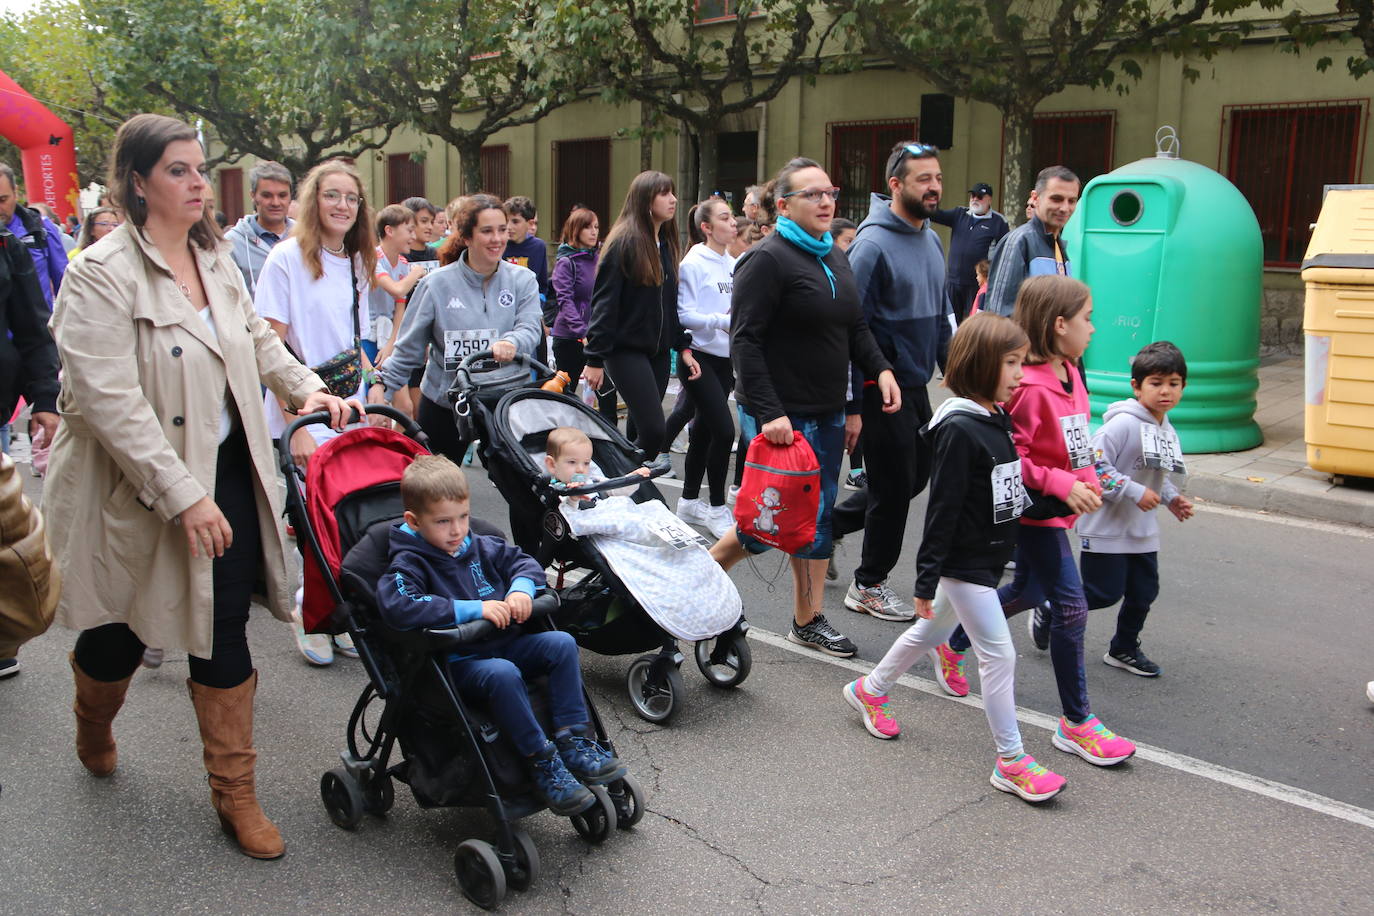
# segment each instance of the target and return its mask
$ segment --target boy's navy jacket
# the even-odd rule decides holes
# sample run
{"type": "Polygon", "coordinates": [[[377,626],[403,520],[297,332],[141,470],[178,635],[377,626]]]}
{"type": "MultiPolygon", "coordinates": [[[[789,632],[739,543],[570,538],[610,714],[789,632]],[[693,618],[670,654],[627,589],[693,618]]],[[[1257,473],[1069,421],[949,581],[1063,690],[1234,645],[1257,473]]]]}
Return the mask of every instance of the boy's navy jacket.
{"type": "Polygon", "coordinates": [[[390,567],[378,582],[378,599],[382,616],[390,627],[403,630],[451,626],[482,617],[481,601],[502,600],[512,591],[522,591],[532,596],[546,582],[544,572],[533,558],[498,538],[470,534],[456,555],[450,555],[429,543],[405,525],[396,525],[390,531],[390,567]]]}
{"type": "Polygon", "coordinates": [[[1019,460],[1012,437],[1010,416],[1000,409],[993,414],[967,398],[953,397],[942,403],[922,433],[933,447],[932,474],[923,536],[917,560],[916,598],[933,598],[941,575],[978,585],[996,587],[1004,568],[1014,552],[1019,528],[1019,506],[1001,522],[994,521],[994,467],[1019,460]]]}

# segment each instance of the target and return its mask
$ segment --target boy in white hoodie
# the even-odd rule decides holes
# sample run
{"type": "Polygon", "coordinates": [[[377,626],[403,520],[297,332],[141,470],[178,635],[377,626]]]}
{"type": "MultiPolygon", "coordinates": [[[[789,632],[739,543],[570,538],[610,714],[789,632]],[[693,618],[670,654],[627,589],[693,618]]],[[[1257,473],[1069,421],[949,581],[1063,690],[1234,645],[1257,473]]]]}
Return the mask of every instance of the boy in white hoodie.
{"type": "Polygon", "coordinates": [[[1104,504],[1101,511],[1079,518],[1081,574],[1089,610],[1121,603],[1116,632],[1103,661],[1142,677],[1157,677],[1162,670],[1140,650],[1139,635],[1159,588],[1158,560],[1159,526],[1153,510],[1163,503],[1182,522],[1193,515],[1193,504],[1181,494],[1171,477],[1186,475],[1179,440],[1166,415],[1181,400],[1188,372],[1183,354],[1174,344],[1162,341],[1147,345],[1132,360],[1131,385],[1135,398],[1112,403],[1107,410],[1104,423],[1093,439],[1104,504]]]}

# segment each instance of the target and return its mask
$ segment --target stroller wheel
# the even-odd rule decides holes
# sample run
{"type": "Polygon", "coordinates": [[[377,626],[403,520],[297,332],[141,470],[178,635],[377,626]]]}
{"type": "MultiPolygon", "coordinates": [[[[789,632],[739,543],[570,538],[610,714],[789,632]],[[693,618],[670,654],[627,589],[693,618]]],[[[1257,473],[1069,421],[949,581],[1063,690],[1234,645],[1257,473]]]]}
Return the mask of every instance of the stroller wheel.
{"type": "Polygon", "coordinates": [[[615,783],[611,784],[610,793],[616,812],[616,827],[623,830],[630,829],[642,819],[645,808],[644,794],[637,780],[628,775],[615,783]]]}
{"type": "Polygon", "coordinates": [[[394,784],[391,776],[385,772],[374,772],[361,789],[362,795],[363,810],[368,814],[379,816],[386,814],[392,807],[394,803],[394,784]]]}
{"type": "Polygon", "coordinates": [[[511,827],[511,833],[514,844],[514,862],[506,868],[506,880],[509,888],[522,892],[526,890],[538,879],[540,871],[540,860],[538,851],[532,839],[526,831],[517,827],[511,827]]]}
{"type": "Polygon", "coordinates": [[[617,822],[616,809],[609,795],[602,786],[587,786],[596,798],[595,803],[585,811],[570,818],[575,831],[586,841],[593,844],[600,844],[610,835],[617,822]]]}
{"type": "Polygon", "coordinates": [[[700,671],[711,685],[720,688],[732,688],[743,682],[749,675],[752,665],[751,649],[744,634],[733,628],[714,638],[700,641],[695,644],[695,658],[700,671]]]}
{"type": "Polygon", "coordinates": [[[666,724],[676,712],[684,691],[681,675],[676,666],[659,654],[647,654],[634,659],[627,672],[627,688],[636,712],[643,719],[658,724],[666,724]]]}
{"type": "Polygon", "coordinates": [[[322,776],[320,785],[321,797],[330,818],[339,827],[349,830],[355,829],[361,821],[364,811],[364,802],[362,792],[353,776],[341,767],[330,770],[322,776]]]}
{"type": "Polygon", "coordinates": [[[490,844],[483,840],[468,839],[459,846],[454,857],[454,869],[462,893],[474,904],[484,909],[493,909],[501,903],[505,896],[507,888],[506,876],[496,852],[490,844]]]}

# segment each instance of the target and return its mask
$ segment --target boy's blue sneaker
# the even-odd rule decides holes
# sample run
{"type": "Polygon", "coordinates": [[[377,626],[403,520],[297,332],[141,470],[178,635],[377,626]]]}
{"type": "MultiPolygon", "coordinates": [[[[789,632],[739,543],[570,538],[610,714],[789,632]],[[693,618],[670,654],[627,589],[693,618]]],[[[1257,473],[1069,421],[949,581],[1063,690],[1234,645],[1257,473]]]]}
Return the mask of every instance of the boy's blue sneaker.
{"type": "Polygon", "coordinates": [[[569,771],[581,781],[590,784],[604,784],[623,778],[627,773],[627,769],[618,759],[595,740],[573,731],[556,736],[556,743],[559,755],[569,771]]]}
{"type": "Polygon", "coordinates": [[[561,816],[571,816],[579,814],[591,807],[596,801],[595,796],[571,774],[553,744],[548,742],[543,750],[529,759],[536,790],[552,812],[561,816]]]}

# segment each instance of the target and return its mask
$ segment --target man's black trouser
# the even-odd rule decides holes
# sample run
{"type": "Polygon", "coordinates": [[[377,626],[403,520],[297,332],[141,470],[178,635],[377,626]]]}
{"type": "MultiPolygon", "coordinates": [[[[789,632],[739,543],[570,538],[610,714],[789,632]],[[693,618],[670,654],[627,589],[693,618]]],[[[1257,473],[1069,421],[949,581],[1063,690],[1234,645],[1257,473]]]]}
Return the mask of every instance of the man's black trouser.
{"type": "Polygon", "coordinates": [[[862,530],[864,534],[861,562],[855,571],[855,580],[862,586],[873,586],[886,580],[900,557],[911,500],[925,489],[929,479],[931,459],[930,448],[918,432],[933,416],[926,387],[902,388],[902,408],[895,414],[882,412],[882,397],[876,385],[865,385],[862,406],[864,457],[867,486],[836,505],[831,517],[835,538],[862,530]]]}

